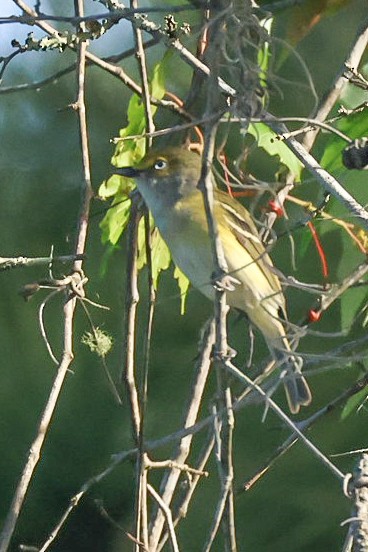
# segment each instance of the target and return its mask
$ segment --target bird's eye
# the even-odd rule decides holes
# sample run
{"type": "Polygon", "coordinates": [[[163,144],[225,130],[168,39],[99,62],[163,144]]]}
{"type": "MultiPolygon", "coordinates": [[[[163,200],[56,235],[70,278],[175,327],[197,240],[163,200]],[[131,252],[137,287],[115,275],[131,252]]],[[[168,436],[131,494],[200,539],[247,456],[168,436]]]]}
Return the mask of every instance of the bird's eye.
{"type": "Polygon", "coordinates": [[[154,169],[158,170],[162,170],[166,168],[167,166],[167,161],[165,159],[161,158],[159,160],[158,158],[154,165],[154,169]]]}

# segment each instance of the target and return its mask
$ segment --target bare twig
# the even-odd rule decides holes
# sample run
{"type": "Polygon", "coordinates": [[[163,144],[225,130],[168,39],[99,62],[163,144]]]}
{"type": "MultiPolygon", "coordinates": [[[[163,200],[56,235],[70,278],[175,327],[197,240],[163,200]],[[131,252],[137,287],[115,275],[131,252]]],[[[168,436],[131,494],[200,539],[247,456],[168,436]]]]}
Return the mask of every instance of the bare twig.
{"type": "MultiPolygon", "coordinates": [[[[366,375],[348,389],[346,390],[311,416],[305,420],[298,422],[298,427],[301,431],[305,432],[313,426],[317,422],[334,411],[349,398],[362,390],[368,383],[368,375],[366,375]]],[[[293,433],[278,447],[272,455],[242,486],[242,490],[248,491],[259,481],[292,446],[298,442],[298,437],[293,433]]]]}
{"type": "MultiPolygon", "coordinates": [[[[215,354],[221,360],[227,357],[229,353],[227,338],[226,318],[228,310],[226,302],[226,289],[230,289],[232,285],[223,248],[223,244],[214,214],[214,185],[212,167],[214,155],[217,126],[217,121],[205,124],[201,175],[198,187],[202,192],[212,250],[215,287],[215,304],[214,309],[216,325],[216,345],[215,354]]],[[[236,545],[232,487],[233,481],[232,452],[232,434],[234,423],[233,412],[231,406],[231,396],[226,375],[221,374],[219,365],[218,376],[218,393],[225,414],[223,422],[219,426],[219,449],[217,454],[221,486],[220,503],[213,521],[213,527],[204,550],[209,551],[221,521],[223,521],[226,549],[236,552],[236,545]]],[[[220,94],[216,83],[220,81],[219,72],[221,60],[218,52],[221,51],[225,38],[224,28],[229,4],[225,1],[210,3],[210,16],[213,20],[207,41],[207,57],[211,71],[207,84],[207,99],[205,116],[209,116],[220,109],[220,94]]]]}
{"type": "Polygon", "coordinates": [[[219,499],[216,507],[210,532],[202,552],[210,552],[221,522],[224,518],[226,521],[224,528],[228,549],[235,552],[237,548],[235,532],[235,523],[233,497],[233,478],[234,474],[232,460],[232,439],[234,420],[230,389],[228,386],[225,390],[225,398],[226,402],[225,409],[227,416],[222,416],[222,422],[218,416],[217,408],[214,408],[215,431],[217,447],[216,456],[221,486],[219,499]]]}
{"type": "MultiPolygon", "coordinates": [[[[195,380],[193,384],[190,400],[184,420],[183,427],[184,431],[195,424],[198,414],[211,363],[211,355],[215,337],[215,324],[213,319],[207,325],[203,335],[200,353],[197,363],[195,380]]],[[[165,503],[169,506],[171,502],[181,473],[179,469],[174,468],[164,476],[161,484],[161,496],[165,503]]],[[[164,522],[164,518],[161,511],[157,510],[151,521],[150,532],[150,549],[155,550],[161,538],[164,522]]],[[[184,464],[189,454],[193,435],[188,432],[181,440],[171,459],[175,463],[180,465],[184,464]]],[[[150,445],[146,442],[146,447],[150,445]]]]}
{"type": "MultiPolygon", "coordinates": [[[[343,89],[347,82],[346,78],[344,76],[347,67],[352,67],[357,68],[364,53],[365,52],[368,40],[368,19],[362,25],[358,31],[352,46],[346,57],[344,62],[331,85],[329,90],[322,99],[320,104],[313,118],[320,121],[324,121],[340,96],[343,89]]],[[[319,131],[318,128],[306,134],[303,140],[303,144],[306,150],[310,151],[315,141],[319,131]]]]}
{"type": "Polygon", "coordinates": [[[224,361],[224,366],[229,372],[231,374],[239,380],[247,384],[252,388],[257,391],[266,403],[277,415],[285,424],[288,427],[295,433],[306,446],[321,462],[324,466],[325,465],[342,483],[345,477],[343,473],[331,462],[328,459],[298,428],[297,426],[271,398],[267,394],[260,386],[252,381],[247,375],[243,373],[230,362],[230,360],[224,361]]]}
{"type": "Polygon", "coordinates": [[[354,503],[350,520],[349,532],[352,538],[352,545],[354,552],[366,552],[368,549],[368,454],[364,452],[355,469],[352,477],[348,483],[348,493],[354,503]]]}
{"type": "MultiPolygon", "coordinates": [[[[368,230],[368,213],[364,207],[358,203],[355,199],[333,176],[320,166],[317,162],[296,139],[290,137],[285,140],[298,159],[302,162],[305,167],[322,186],[325,190],[335,196],[357,219],[364,228],[368,230]]],[[[274,131],[280,134],[287,134],[288,130],[286,126],[268,114],[266,119],[274,119],[275,123],[267,123],[274,131]]]]}
{"type": "Polygon", "coordinates": [[[36,467],[40,458],[41,452],[63,384],[73,358],[72,345],[72,327],[76,302],[75,291],[79,285],[83,285],[83,278],[81,274],[81,256],[83,256],[88,222],[89,204],[92,196],[90,183],[88,153],[88,145],[85,119],[84,96],[84,61],[86,44],[81,44],[79,48],[78,95],[78,105],[80,113],[80,130],[82,146],[82,152],[85,180],[85,187],[79,224],[78,236],[75,251],[78,260],[74,260],[74,275],[71,283],[71,287],[67,294],[64,309],[64,328],[63,353],[55,380],[40,421],[37,434],[31,446],[26,464],[14,495],[12,503],[0,537],[0,552],[6,552],[11,539],[27,492],[36,467]]]}
{"type": "Polygon", "coordinates": [[[135,335],[136,311],[139,298],[137,283],[137,240],[138,226],[142,213],[140,207],[141,197],[135,194],[132,197],[132,203],[130,213],[130,218],[128,227],[127,276],[126,312],[125,331],[124,341],[125,345],[123,376],[126,386],[130,405],[130,409],[133,437],[137,444],[141,425],[141,419],[138,394],[135,378],[135,349],[134,345],[135,335]]]}
{"type": "MultiPolygon", "coordinates": [[[[92,22],[102,20],[112,20],[117,22],[122,19],[127,19],[131,20],[135,15],[151,13],[156,13],[167,12],[167,7],[151,6],[140,8],[124,8],[98,14],[78,16],[60,16],[34,12],[34,15],[6,16],[0,17],[0,24],[20,23],[28,25],[45,21],[65,22],[74,26],[78,26],[83,23],[88,22],[92,22]]],[[[195,10],[197,7],[186,4],[174,6],[169,10],[174,13],[186,11],[195,10]]],[[[18,0],[12,0],[18,4],[18,0]]]]}
{"type": "Polygon", "coordinates": [[[160,508],[163,512],[168,526],[168,530],[170,537],[173,552],[179,552],[179,549],[177,541],[174,527],[170,508],[150,484],[148,483],[147,488],[149,492],[157,502],[160,508]]]}
{"type": "MultiPolygon", "coordinates": [[[[78,89],[77,103],[78,112],[80,141],[81,145],[84,180],[83,200],[81,208],[76,248],[76,254],[82,254],[84,250],[87,236],[90,203],[93,196],[93,192],[91,182],[88,137],[86,116],[85,99],[85,70],[87,43],[83,42],[78,46],[78,71],[77,75],[78,89]]],[[[77,13],[83,16],[83,0],[75,0],[77,13]]],[[[74,271],[81,271],[82,261],[76,260],[74,263],[74,271]]]]}
{"type": "MultiPolygon", "coordinates": [[[[136,538],[142,540],[147,548],[148,546],[147,505],[146,497],[148,476],[145,467],[144,438],[144,416],[147,398],[147,391],[149,360],[152,327],[155,299],[155,294],[153,289],[149,214],[146,212],[144,216],[145,220],[145,237],[150,297],[147,326],[146,331],[145,354],[144,371],[142,379],[142,387],[140,395],[140,414],[141,412],[139,435],[139,453],[136,466],[137,474],[136,503],[135,512],[136,538]]],[[[138,61],[142,91],[142,98],[145,111],[146,127],[149,134],[155,131],[151,106],[146,59],[143,44],[142,31],[133,24],[133,32],[135,41],[136,55],[138,61]]],[[[130,0],[130,8],[135,11],[138,7],[138,0],[130,0]]],[[[152,145],[152,138],[146,136],[146,150],[152,145]]],[[[138,545],[135,552],[139,552],[138,545]]]]}
{"type": "Polygon", "coordinates": [[[14,268],[25,267],[37,265],[49,264],[55,262],[60,262],[65,263],[83,259],[83,255],[66,255],[62,256],[38,257],[35,258],[25,257],[0,257],[0,271],[8,270],[14,268]]]}
{"type": "Polygon", "coordinates": [[[9,545],[33,475],[40,458],[41,452],[58,400],[63,384],[73,358],[72,347],[72,324],[75,306],[75,300],[70,295],[66,300],[64,307],[64,350],[57,374],[53,383],[52,389],[41,417],[36,437],[33,441],[29,450],[28,457],[14,495],[10,509],[5,521],[0,538],[0,552],[6,552],[9,545]]]}
{"type": "Polygon", "coordinates": [[[41,335],[44,341],[48,352],[50,357],[54,363],[58,366],[59,362],[52,350],[52,348],[48,339],[43,319],[44,310],[47,302],[61,291],[58,289],[50,293],[42,302],[39,308],[39,323],[40,327],[41,335]]]}
{"type": "Polygon", "coordinates": [[[360,281],[362,277],[366,275],[368,271],[368,262],[364,261],[355,269],[340,283],[335,285],[326,293],[322,295],[320,300],[320,304],[317,310],[317,313],[321,313],[328,309],[332,303],[338,299],[345,291],[353,286],[356,282],[360,281]]]}

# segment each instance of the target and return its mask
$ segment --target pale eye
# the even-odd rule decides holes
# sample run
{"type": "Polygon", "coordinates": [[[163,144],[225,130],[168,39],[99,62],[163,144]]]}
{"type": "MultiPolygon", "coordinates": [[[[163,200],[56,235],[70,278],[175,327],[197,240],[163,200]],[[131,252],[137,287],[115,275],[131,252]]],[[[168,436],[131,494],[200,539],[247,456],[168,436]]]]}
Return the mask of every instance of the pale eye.
{"type": "Polygon", "coordinates": [[[167,161],[164,159],[158,159],[154,165],[154,169],[158,170],[162,170],[166,168],[167,166],[167,161]]]}

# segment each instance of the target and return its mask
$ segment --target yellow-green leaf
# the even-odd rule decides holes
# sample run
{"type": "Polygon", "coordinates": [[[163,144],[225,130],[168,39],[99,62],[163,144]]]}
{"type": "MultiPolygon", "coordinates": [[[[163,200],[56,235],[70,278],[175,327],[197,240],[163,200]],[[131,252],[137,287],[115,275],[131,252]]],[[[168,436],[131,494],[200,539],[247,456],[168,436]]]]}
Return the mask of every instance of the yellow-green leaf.
{"type": "Polygon", "coordinates": [[[280,162],[286,166],[292,174],[297,182],[299,182],[301,177],[301,173],[303,166],[296,156],[291,151],[285,143],[277,138],[277,134],[271,130],[268,126],[263,123],[254,123],[249,125],[248,132],[250,134],[257,140],[258,146],[264,149],[268,154],[272,156],[276,155],[280,157],[280,162]]]}
{"type": "Polygon", "coordinates": [[[169,268],[171,260],[171,255],[169,250],[166,244],[157,230],[156,229],[152,242],[152,275],[155,289],[157,289],[159,276],[162,270],[166,270],[169,268]]]}
{"type": "Polygon", "coordinates": [[[190,283],[188,279],[180,269],[176,266],[175,265],[174,276],[174,277],[177,281],[178,286],[180,290],[181,306],[181,314],[185,314],[185,305],[188,291],[190,284],[190,283]]]}
{"type": "Polygon", "coordinates": [[[131,201],[126,195],[122,196],[116,195],[112,204],[100,224],[100,227],[102,231],[102,243],[110,242],[112,244],[116,244],[118,241],[128,222],[130,213],[130,207],[131,201]]]}

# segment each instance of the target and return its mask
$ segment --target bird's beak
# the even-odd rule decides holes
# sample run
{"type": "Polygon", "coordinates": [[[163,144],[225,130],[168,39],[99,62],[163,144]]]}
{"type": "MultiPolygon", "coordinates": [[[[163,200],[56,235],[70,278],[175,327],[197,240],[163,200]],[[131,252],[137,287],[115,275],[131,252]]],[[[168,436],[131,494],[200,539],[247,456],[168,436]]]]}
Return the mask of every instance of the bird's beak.
{"type": "Polygon", "coordinates": [[[138,176],[140,172],[139,170],[133,167],[125,167],[121,168],[114,168],[112,171],[113,174],[117,174],[126,177],[130,178],[134,178],[138,176]]]}

